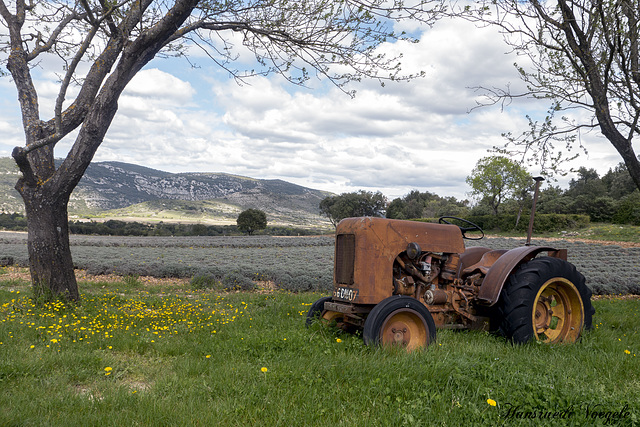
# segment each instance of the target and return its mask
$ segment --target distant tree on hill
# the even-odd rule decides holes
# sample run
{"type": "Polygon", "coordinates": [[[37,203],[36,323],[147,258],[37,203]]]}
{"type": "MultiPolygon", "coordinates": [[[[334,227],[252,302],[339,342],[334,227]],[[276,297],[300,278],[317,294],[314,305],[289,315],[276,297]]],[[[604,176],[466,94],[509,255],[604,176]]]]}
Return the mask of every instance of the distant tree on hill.
{"type": "Polygon", "coordinates": [[[244,211],[240,213],[237,219],[237,226],[240,231],[248,233],[250,236],[253,232],[265,229],[267,226],[267,218],[265,212],[260,210],[251,208],[244,211]]]}
{"type": "Polygon", "coordinates": [[[387,206],[387,198],[380,192],[373,193],[361,190],[358,192],[346,193],[336,196],[331,196],[327,197],[320,202],[319,208],[321,214],[327,216],[335,227],[342,219],[350,217],[371,216],[384,216],[385,210],[387,206]]]}

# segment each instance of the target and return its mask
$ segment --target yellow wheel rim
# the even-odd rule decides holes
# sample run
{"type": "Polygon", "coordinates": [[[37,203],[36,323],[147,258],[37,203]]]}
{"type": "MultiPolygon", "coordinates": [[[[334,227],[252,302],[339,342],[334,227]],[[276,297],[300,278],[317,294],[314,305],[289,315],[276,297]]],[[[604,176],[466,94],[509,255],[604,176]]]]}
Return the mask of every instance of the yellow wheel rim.
{"type": "Polygon", "coordinates": [[[393,346],[395,345],[405,347],[407,351],[411,351],[417,348],[426,347],[429,341],[429,337],[428,328],[424,319],[415,311],[411,309],[402,309],[394,312],[385,319],[380,331],[380,341],[383,346],[393,346]]]}
{"type": "Polygon", "coordinates": [[[340,322],[343,316],[343,314],[338,312],[326,310],[322,312],[321,317],[321,322],[325,325],[329,325],[333,323],[334,321],[338,323],[340,322]]]}
{"type": "Polygon", "coordinates": [[[571,343],[576,341],[580,334],[584,323],[584,307],[578,290],[572,282],[563,278],[552,278],[542,285],[535,298],[533,306],[532,318],[534,333],[537,340],[548,343],[555,343],[564,342],[571,343]]]}

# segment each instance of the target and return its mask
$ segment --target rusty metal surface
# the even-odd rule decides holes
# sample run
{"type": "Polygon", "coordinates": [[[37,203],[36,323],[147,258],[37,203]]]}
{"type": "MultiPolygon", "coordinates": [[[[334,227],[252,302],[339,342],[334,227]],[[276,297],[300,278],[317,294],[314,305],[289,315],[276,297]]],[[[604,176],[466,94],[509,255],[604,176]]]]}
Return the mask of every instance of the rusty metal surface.
{"type": "Polygon", "coordinates": [[[355,306],[350,304],[333,302],[329,301],[324,303],[324,310],[350,314],[351,313],[366,313],[370,312],[373,306],[355,306]]]}
{"type": "Polygon", "coordinates": [[[491,248],[481,247],[472,247],[467,249],[466,249],[464,253],[460,254],[460,265],[459,265],[457,277],[459,277],[464,269],[478,262],[482,257],[485,253],[491,251],[491,248]]]}
{"type": "Polygon", "coordinates": [[[526,246],[510,250],[496,260],[486,275],[478,294],[478,299],[490,306],[494,305],[498,300],[501,291],[507,279],[518,265],[531,259],[541,252],[549,252],[551,257],[559,251],[551,247],[540,247],[526,246]]]}
{"type": "Polygon", "coordinates": [[[520,264],[534,258],[542,252],[547,252],[550,257],[566,258],[566,250],[549,247],[525,246],[508,251],[477,247],[465,251],[461,230],[455,225],[438,224],[367,217],[345,219],[338,224],[336,232],[336,249],[334,268],[334,289],[332,301],[325,303],[325,310],[343,313],[345,323],[358,326],[373,306],[392,295],[405,295],[414,297],[423,303],[431,313],[437,327],[462,328],[485,328],[488,320],[473,302],[491,306],[497,302],[501,291],[508,278],[520,264]]]}
{"type": "Polygon", "coordinates": [[[490,269],[500,257],[508,251],[506,250],[494,250],[492,251],[488,251],[484,253],[481,258],[478,262],[474,264],[469,266],[462,271],[462,275],[467,275],[480,270],[481,273],[486,275],[490,269]]]}
{"type": "MultiPolygon", "coordinates": [[[[360,304],[376,304],[394,293],[393,264],[397,256],[406,249],[409,243],[417,243],[423,251],[442,253],[464,253],[464,244],[461,232],[458,226],[368,217],[346,218],[337,225],[336,235],[350,234],[355,236],[353,260],[353,280],[352,284],[335,282],[334,299],[360,304]]],[[[334,280],[350,276],[341,270],[334,270],[334,280]]],[[[344,260],[344,254],[336,254],[336,259],[339,255],[344,260]]]]}

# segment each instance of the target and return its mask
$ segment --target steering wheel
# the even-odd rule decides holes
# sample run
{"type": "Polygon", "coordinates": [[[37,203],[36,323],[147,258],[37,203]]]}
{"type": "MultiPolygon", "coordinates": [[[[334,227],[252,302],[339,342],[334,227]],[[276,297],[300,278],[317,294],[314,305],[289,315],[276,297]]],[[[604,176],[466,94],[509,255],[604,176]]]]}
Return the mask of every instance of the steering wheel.
{"type": "Polygon", "coordinates": [[[457,225],[462,233],[462,237],[469,240],[481,240],[484,236],[484,232],[481,227],[474,223],[468,220],[462,218],[450,216],[444,216],[439,218],[438,222],[441,224],[457,225]],[[467,237],[465,233],[472,231],[479,231],[482,235],[479,237],[467,237]],[[453,220],[458,221],[464,224],[468,224],[470,227],[465,227],[451,222],[448,220],[453,220]]]}

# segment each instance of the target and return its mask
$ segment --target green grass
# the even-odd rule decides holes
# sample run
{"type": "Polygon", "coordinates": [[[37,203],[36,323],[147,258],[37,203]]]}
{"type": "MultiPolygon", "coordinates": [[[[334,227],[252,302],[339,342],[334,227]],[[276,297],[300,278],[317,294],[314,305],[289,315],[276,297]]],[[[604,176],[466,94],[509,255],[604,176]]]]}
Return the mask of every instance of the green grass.
{"type": "Polygon", "coordinates": [[[629,242],[640,243],[640,226],[609,224],[594,224],[578,236],[595,240],[604,240],[624,242],[629,242]]]}
{"type": "Polygon", "coordinates": [[[637,330],[640,313],[639,300],[597,300],[594,327],[578,344],[557,346],[530,344],[516,347],[488,333],[439,331],[437,342],[424,351],[411,353],[366,347],[359,336],[346,335],[315,325],[308,329],[303,326],[309,305],[322,295],[315,293],[216,293],[156,287],[151,290],[132,276],[121,283],[79,284],[84,293],[82,305],[76,307],[59,304],[34,307],[24,283],[9,284],[0,278],[0,425],[118,426],[123,425],[319,426],[440,425],[541,425],[541,419],[522,420],[523,415],[564,415],[565,419],[545,420],[545,425],[604,425],[608,415],[611,425],[637,425],[640,421],[640,337],[637,330]],[[620,419],[610,418],[623,411],[620,419]]]}
{"type": "MultiPolygon", "coordinates": [[[[539,233],[534,230],[533,235],[534,239],[554,238],[573,239],[583,239],[599,241],[609,241],[635,243],[640,243],[640,226],[603,223],[592,223],[589,227],[565,232],[547,232],[539,233]]],[[[500,232],[488,231],[488,234],[506,237],[519,237],[526,238],[526,234],[519,232],[500,232]]]]}

